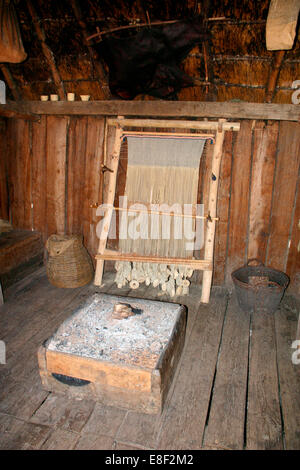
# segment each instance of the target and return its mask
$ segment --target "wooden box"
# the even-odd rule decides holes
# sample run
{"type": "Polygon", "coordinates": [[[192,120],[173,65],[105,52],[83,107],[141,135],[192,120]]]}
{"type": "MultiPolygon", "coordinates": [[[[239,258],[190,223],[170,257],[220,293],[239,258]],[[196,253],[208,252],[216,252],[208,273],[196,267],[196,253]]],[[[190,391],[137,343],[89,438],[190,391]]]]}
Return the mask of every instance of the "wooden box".
{"type": "Polygon", "coordinates": [[[52,337],[45,342],[38,352],[39,369],[43,386],[46,390],[64,394],[70,397],[93,399],[109,405],[155,414],[161,412],[184,346],[187,313],[185,307],[178,304],[116,296],[105,294],[94,294],[63,323],[52,337]],[[127,318],[117,319],[113,316],[114,306],[120,303],[130,304],[133,314],[127,318]]]}

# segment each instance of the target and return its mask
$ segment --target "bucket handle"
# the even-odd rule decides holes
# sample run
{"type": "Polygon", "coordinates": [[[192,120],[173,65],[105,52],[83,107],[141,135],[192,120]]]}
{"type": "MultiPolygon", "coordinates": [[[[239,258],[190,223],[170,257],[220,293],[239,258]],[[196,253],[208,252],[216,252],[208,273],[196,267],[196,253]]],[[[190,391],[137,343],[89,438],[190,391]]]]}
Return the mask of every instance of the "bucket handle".
{"type": "Polygon", "coordinates": [[[256,258],[251,258],[250,260],[249,258],[246,264],[248,266],[255,266],[253,267],[260,266],[264,266],[264,264],[260,259],[256,258]]]}

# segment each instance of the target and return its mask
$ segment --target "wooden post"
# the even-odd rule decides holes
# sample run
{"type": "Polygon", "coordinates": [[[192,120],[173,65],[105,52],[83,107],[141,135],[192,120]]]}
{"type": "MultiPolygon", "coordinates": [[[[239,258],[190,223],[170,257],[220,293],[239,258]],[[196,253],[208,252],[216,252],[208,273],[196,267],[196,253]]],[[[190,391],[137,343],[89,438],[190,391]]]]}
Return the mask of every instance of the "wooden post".
{"type": "MultiPolygon", "coordinates": [[[[207,221],[204,254],[204,259],[213,263],[214,243],[216,224],[216,220],[214,219],[216,216],[217,201],[220,167],[222,154],[222,150],[225,132],[223,124],[226,120],[220,119],[219,122],[220,125],[218,130],[217,130],[212,161],[212,172],[210,182],[208,212],[212,219],[207,221]]],[[[201,302],[205,304],[209,302],[213,271],[212,269],[203,272],[202,291],[201,302]]]]}
{"type": "MultiPolygon", "coordinates": [[[[99,242],[98,251],[98,255],[103,255],[105,250],[110,226],[113,211],[113,207],[115,195],[118,168],[120,155],[121,141],[123,130],[119,125],[116,130],[115,140],[113,150],[110,166],[110,170],[111,169],[107,192],[107,200],[103,202],[111,208],[106,209],[104,216],[106,221],[102,228],[99,242]]],[[[94,284],[100,286],[102,282],[103,273],[104,265],[104,260],[100,259],[96,259],[96,266],[94,284]]]]}

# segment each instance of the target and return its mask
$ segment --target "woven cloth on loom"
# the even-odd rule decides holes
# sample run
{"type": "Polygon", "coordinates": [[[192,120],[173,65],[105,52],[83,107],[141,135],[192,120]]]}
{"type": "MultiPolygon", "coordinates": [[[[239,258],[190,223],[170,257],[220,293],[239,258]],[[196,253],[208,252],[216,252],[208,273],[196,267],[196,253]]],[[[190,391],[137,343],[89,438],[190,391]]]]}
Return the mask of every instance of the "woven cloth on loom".
{"type": "MultiPolygon", "coordinates": [[[[192,205],[196,205],[198,184],[199,166],[206,138],[193,138],[128,136],[128,162],[125,192],[129,208],[134,200],[134,209],[145,209],[165,211],[172,206],[181,212],[189,210],[192,215],[192,205]],[[136,202],[143,204],[140,207],[136,202]]],[[[195,227],[195,219],[152,214],[123,212],[121,217],[120,228],[119,250],[123,253],[134,253],[145,255],[186,258],[193,257],[193,245],[190,238],[185,236],[186,232],[192,233],[195,227]]],[[[129,280],[132,287],[137,286],[141,282],[151,283],[171,292],[176,291],[176,277],[178,277],[179,267],[141,263],[117,263],[116,267],[118,271],[116,281],[120,287],[129,280]],[[171,278],[170,289],[165,289],[165,285],[171,278]]],[[[185,268],[180,270],[180,276],[185,278],[193,272],[185,268]]]]}

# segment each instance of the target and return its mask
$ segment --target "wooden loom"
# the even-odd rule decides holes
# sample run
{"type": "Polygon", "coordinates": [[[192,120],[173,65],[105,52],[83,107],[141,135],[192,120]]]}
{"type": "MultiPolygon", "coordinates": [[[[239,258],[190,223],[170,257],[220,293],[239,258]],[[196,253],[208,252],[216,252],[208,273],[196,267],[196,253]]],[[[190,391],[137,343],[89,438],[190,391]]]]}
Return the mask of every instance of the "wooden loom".
{"type": "MultiPolygon", "coordinates": [[[[116,126],[116,131],[110,168],[107,195],[105,217],[106,221],[102,227],[98,249],[96,256],[96,267],[94,284],[98,286],[102,285],[102,279],[105,260],[172,264],[189,266],[195,270],[204,270],[203,276],[201,302],[205,303],[209,302],[213,270],[214,241],[217,216],[217,197],[222,150],[225,132],[230,130],[239,131],[241,125],[236,122],[228,122],[224,119],[219,119],[218,122],[204,121],[167,120],[145,119],[127,119],[120,117],[113,119],[108,119],[108,126],[116,126]],[[128,135],[128,131],[124,131],[124,127],[175,128],[212,131],[215,133],[215,140],[212,161],[212,176],[210,180],[208,211],[208,215],[204,217],[207,221],[204,249],[204,259],[200,260],[195,259],[171,258],[152,256],[146,256],[134,254],[125,254],[115,251],[106,249],[107,240],[113,211],[121,209],[113,207],[115,196],[117,176],[122,138],[124,134],[128,135]]],[[[173,132],[169,132],[173,136],[179,135],[173,132]]]]}

